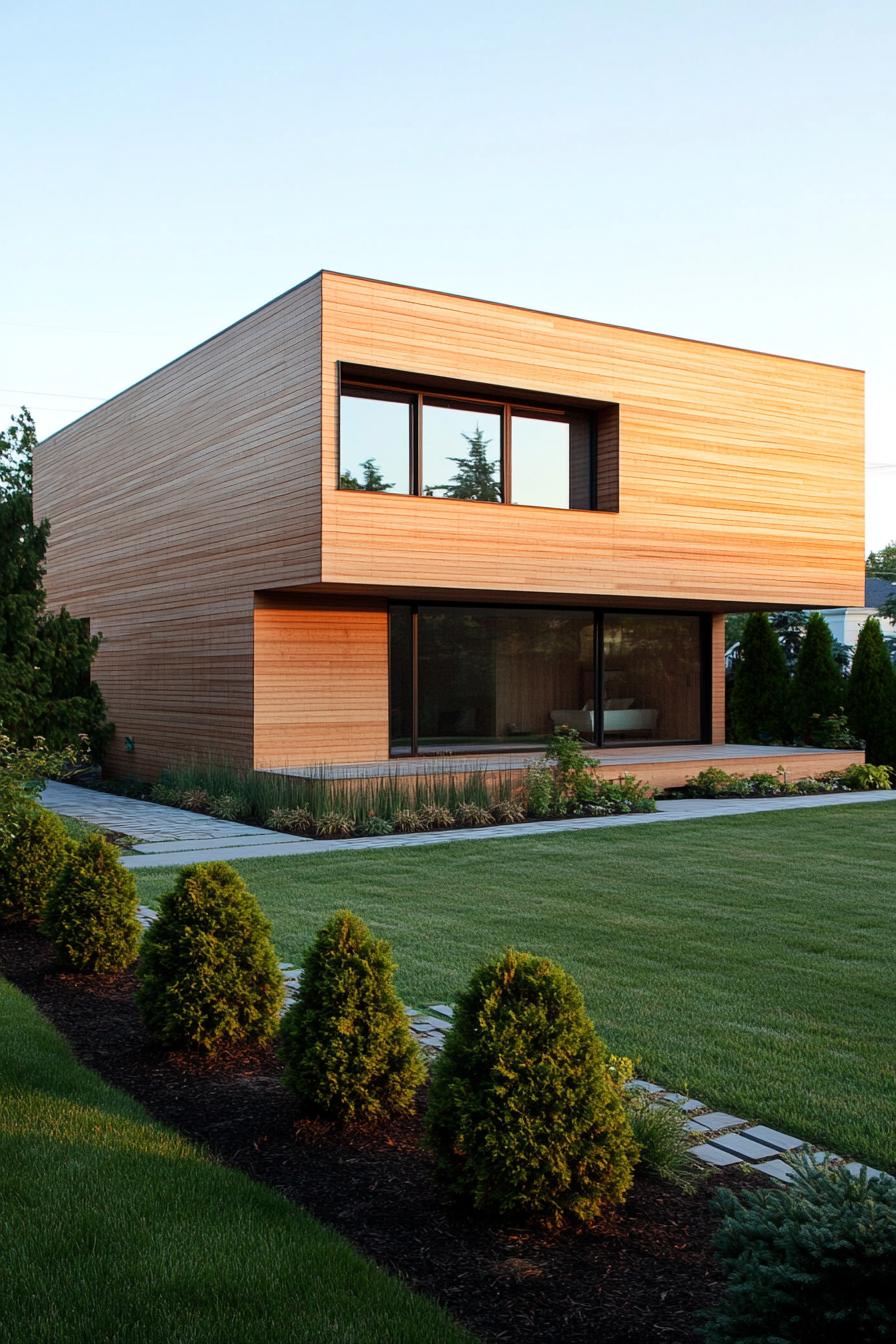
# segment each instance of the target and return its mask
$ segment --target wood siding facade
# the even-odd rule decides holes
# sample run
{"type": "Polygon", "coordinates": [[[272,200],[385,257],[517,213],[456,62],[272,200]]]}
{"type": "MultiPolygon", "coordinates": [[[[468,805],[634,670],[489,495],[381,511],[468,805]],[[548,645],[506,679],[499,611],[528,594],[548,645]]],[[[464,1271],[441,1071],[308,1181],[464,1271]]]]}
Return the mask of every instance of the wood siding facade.
{"type": "Polygon", "coordinates": [[[380,760],[388,753],[388,597],[642,607],[713,612],[712,741],[724,741],[723,610],[857,605],[863,593],[863,381],[861,373],[340,275],[323,271],[43,442],[35,460],[35,513],[51,520],[47,586],[50,605],[64,604],[105,636],[95,671],[118,729],[107,761],[113,772],[149,777],[175,759],[209,754],[256,766],[380,760]],[[599,498],[612,506],[592,512],[338,491],[339,369],[345,364],[620,407],[599,419],[599,498]]]}

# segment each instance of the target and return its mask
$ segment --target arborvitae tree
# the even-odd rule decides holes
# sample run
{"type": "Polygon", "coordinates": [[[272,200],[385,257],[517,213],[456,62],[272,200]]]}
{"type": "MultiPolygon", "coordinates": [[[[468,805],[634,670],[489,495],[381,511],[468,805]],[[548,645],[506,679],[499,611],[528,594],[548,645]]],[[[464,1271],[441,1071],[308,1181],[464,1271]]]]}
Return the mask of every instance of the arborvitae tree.
{"type": "Polygon", "coordinates": [[[804,640],[799,652],[791,685],[791,727],[794,734],[806,742],[813,741],[813,730],[825,719],[842,708],[845,696],[845,682],[836,659],[833,639],[830,628],[822,615],[816,612],[809,616],[804,640]]]}
{"type": "Polygon", "coordinates": [[[138,968],[138,1007],[151,1034],[162,1044],[172,1049],[192,1049],[209,1052],[269,1039],[275,1034],[284,997],[283,978],[270,936],[270,926],[256,900],[234,868],[223,861],[192,864],[181,870],[172,889],[162,897],[158,916],[144,935],[138,968]]]}
{"type": "Polygon", "coordinates": [[[51,750],[70,745],[82,733],[86,735],[95,756],[100,756],[112,730],[105,717],[105,708],[99,689],[90,679],[90,667],[100,645],[100,637],[91,636],[87,622],[73,619],[64,608],[58,613],[46,613],[43,580],[49,525],[47,519],[35,524],[32,517],[32,457],[37,438],[31,414],[23,409],[0,439],[0,722],[18,744],[29,746],[37,736],[43,737],[51,750]]]}
{"type": "Polygon", "coordinates": [[[735,740],[742,743],[783,741],[788,734],[788,707],[789,677],[785,653],[765,613],[752,613],[745,625],[733,679],[730,701],[731,726],[735,740]]]}
{"type": "Polygon", "coordinates": [[[433,1074],[427,1117],[427,1141],[435,1157],[438,1173],[457,1195],[478,1209],[509,1217],[527,1216],[546,1223],[592,1220],[622,1200],[632,1181],[637,1152],[619,1089],[609,1073],[606,1051],[587,1015],[580,989],[566,972],[544,957],[508,950],[498,961],[481,966],[456,1004],[454,1024],[433,1074]]]}
{"type": "Polygon", "coordinates": [[[374,459],[369,458],[361,462],[362,480],[358,479],[350,470],[343,471],[340,475],[340,488],[351,490],[374,492],[386,492],[394,489],[394,483],[386,482],[380,469],[374,459]]]}
{"type": "Polygon", "coordinates": [[[388,942],[375,938],[363,922],[347,910],[338,910],[319,932],[305,960],[300,990],[283,1021],[281,1053],[285,1065],[284,1082],[306,1111],[343,1123],[380,1120],[391,1114],[410,1110],[425,1076],[424,1065],[393,983],[395,966],[388,942]]]}
{"type": "Polygon", "coordinates": [[[846,710],[852,732],[865,741],[866,759],[873,764],[896,765],[896,675],[885,644],[879,620],[872,617],[862,627],[856,645],[846,691],[846,710]]]}
{"type": "Polygon", "coordinates": [[[454,457],[447,459],[457,465],[457,471],[448,484],[429,487],[428,493],[439,491],[447,498],[497,502],[501,501],[501,487],[496,475],[499,464],[489,459],[487,451],[490,440],[484,438],[483,430],[478,425],[473,435],[462,434],[469,447],[468,455],[464,458],[454,457]]]}
{"type": "Polygon", "coordinates": [[[140,932],[137,916],[137,893],[134,875],[121,864],[118,847],[98,832],[70,848],[68,861],[46,904],[42,929],[55,946],[62,964],[78,972],[112,973],[125,968],[136,959],[140,932]]]}
{"type": "Polygon", "coordinates": [[[70,845],[63,822],[53,813],[30,802],[22,805],[14,832],[6,837],[0,853],[0,918],[27,921],[40,921],[46,900],[56,886],[68,857],[70,845]]]}

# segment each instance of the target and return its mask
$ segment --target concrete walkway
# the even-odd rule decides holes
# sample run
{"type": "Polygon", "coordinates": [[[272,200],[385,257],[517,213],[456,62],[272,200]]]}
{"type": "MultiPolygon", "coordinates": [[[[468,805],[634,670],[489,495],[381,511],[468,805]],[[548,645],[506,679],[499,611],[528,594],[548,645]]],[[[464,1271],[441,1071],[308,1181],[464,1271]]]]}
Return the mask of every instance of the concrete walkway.
{"type": "Polygon", "coordinates": [[[552,833],[637,825],[856,804],[896,802],[896,790],[770,799],[687,800],[660,802],[656,813],[560,820],[345,840],[310,840],[256,827],[216,819],[175,808],[111,795],[70,785],[48,781],[41,800],[50,810],[135,837],[135,853],[122,858],[128,868],[174,866],[217,859],[226,860],[317,854],[328,852],[413,847],[464,841],[546,835],[552,833]]]}

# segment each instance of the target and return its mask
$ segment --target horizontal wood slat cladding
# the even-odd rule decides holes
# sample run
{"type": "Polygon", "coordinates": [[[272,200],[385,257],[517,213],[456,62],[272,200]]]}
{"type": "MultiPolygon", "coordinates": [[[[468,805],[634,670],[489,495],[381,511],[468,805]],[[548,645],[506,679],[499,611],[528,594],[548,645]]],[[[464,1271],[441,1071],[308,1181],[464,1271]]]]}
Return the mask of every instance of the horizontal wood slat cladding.
{"type": "Polygon", "coordinates": [[[322,582],[559,593],[577,592],[629,598],[764,605],[852,605],[862,600],[864,535],[863,376],[861,372],[619,328],[326,272],[322,276],[322,418],[323,496],[322,582]],[[337,367],[338,361],[620,404],[619,513],[583,512],[337,491],[337,367]]]}
{"type": "Polygon", "coordinates": [[[254,721],[255,767],[378,760],[388,757],[388,620],[386,602],[373,600],[304,601],[258,594],[255,609],[254,721]]]}
{"type": "Polygon", "coordinates": [[[316,277],[216,336],[41,443],[35,455],[35,514],[51,520],[47,575],[48,601],[87,618],[105,640],[94,670],[118,729],[107,761],[113,772],[151,777],[172,760],[211,754],[250,764],[252,757],[253,679],[253,591],[260,586],[319,580],[320,520],[320,276],[316,277]],[[124,752],[124,735],[135,738],[134,754],[124,752]]]}

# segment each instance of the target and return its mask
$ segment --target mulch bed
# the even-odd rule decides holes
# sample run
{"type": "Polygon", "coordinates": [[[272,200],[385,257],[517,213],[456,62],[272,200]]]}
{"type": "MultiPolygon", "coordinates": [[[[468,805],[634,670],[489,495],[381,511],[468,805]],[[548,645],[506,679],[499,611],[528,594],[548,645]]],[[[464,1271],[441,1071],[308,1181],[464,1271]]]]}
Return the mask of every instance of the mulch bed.
{"type": "Polygon", "coordinates": [[[459,1211],[434,1181],[431,1165],[420,1149],[421,1112],[378,1133],[341,1133],[325,1125],[297,1119],[294,1106],[282,1087],[273,1049],[255,1050],[214,1069],[165,1053],[149,1044],[134,1005],[134,975],[101,978],[66,975],[55,969],[50,945],[33,930],[8,927],[0,931],[0,972],[33,998],[43,1013],[69,1040],[79,1060],[140,1101],[154,1117],[201,1144],[226,1163],[271,1186],[341,1233],[364,1253],[440,1303],[481,1340],[541,1344],[545,1341],[680,1344],[698,1339],[698,1312],[717,1296],[721,1277],[710,1247],[718,1219],[710,1200],[721,1185],[742,1188],[759,1180],[739,1172],[712,1172],[690,1196],[662,1183],[640,1178],[623,1209],[591,1230],[551,1232],[490,1224],[459,1211]]]}

